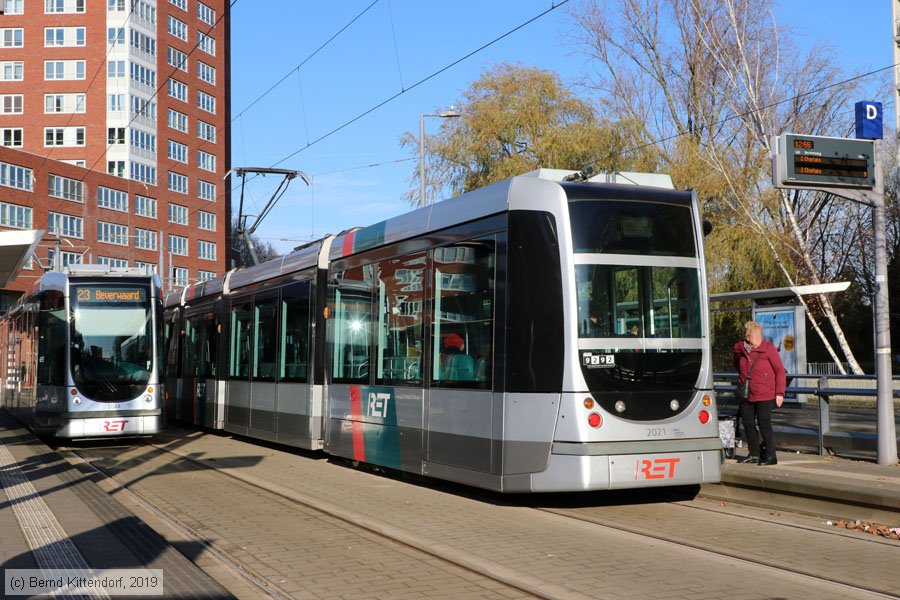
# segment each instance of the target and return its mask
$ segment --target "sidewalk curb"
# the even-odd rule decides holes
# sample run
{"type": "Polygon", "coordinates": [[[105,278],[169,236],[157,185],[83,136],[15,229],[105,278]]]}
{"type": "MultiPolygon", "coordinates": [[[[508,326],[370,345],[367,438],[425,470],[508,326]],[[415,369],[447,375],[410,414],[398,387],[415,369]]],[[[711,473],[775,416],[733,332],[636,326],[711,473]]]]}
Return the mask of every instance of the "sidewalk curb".
{"type": "Polygon", "coordinates": [[[765,467],[765,473],[755,473],[763,467],[752,465],[743,466],[726,464],[723,468],[721,484],[706,484],[701,487],[700,497],[831,518],[870,520],[900,525],[900,496],[896,484],[873,482],[864,484],[848,479],[842,481],[839,472],[827,478],[805,473],[798,469],[765,467]]]}

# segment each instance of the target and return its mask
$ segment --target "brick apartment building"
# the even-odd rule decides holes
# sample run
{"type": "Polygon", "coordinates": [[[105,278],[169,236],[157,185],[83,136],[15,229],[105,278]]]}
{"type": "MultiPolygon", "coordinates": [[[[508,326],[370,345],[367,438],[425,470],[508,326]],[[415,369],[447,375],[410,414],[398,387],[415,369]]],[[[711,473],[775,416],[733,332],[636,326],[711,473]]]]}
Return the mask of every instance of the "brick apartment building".
{"type": "Polygon", "coordinates": [[[225,0],[0,0],[0,229],[43,229],[47,232],[34,257],[5,293],[25,291],[59,251],[59,262],[98,262],[121,266],[152,265],[173,286],[221,275],[226,270],[230,224],[230,189],[223,178],[230,168],[230,18],[225,0]]]}

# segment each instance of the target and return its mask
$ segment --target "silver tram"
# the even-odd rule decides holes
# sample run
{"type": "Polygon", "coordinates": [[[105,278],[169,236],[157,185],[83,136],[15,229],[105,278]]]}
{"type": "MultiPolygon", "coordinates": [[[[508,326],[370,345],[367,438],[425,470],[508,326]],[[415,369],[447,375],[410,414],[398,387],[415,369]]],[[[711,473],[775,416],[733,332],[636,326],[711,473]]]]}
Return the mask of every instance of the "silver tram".
{"type": "Polygon", "coordinates": [[[266,263],[166,295],[166,392],[172,415],[194,424],[324,452],[349,459],[506,492],[568,491],[693,484],[720,480],[721,458],[712,376],[702,224],[695,194],[673,190],[667,177],[630,174],[621,181],[650,180],[653,185],[559,181],[567,172],[541,171],[521,176],[366,227],[331,236],[266,263]]]}
{"type": "Polygon", "coordinates": [[[83,438],[150,435],[160,432],[163,424],[159,353],[161,349],[162,297],[159,278],[140,269],[75,264],[43,275],[23,297],[0,321],[0,355],[5,356],[5,368],[0,369],[0,405],[37,433],[63,438],[83,438]]]}

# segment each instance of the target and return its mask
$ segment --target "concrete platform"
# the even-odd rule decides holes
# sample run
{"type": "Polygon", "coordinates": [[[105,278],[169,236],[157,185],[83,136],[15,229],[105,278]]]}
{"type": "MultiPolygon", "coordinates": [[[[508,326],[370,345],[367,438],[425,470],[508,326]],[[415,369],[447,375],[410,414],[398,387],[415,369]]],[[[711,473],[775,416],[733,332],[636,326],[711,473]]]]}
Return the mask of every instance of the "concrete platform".
{"type": "MultiPolygon", "coordinates": [[[[98,487],[89,471],[83,472],[62,459],[5,413],[0,411],[0,547],[0,570],[5,574],[11,569],[71,570],[145,569],[161,571],[163,575],[163,594],[153,597],[225,599],[234,597],[186,558],[201,551],[188,545],[176,548],[98,487]]],[[[13,597],[14,589],[1,589],[0,597],[13,597]]],[[[5,576],[0,585],[5,588],[5,576]]]]}

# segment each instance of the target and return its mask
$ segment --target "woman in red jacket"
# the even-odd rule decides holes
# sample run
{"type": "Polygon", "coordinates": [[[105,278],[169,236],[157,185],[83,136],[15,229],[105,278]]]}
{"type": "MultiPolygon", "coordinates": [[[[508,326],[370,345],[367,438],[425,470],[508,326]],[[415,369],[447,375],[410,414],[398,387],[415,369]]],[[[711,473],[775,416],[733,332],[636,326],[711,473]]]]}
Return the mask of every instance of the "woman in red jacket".
{"type": "Polygon", "coordinates": [[[739,374],[739,385],[750,376],[749,399],[740,405],[740,412],[748,443],[749,455],[743,462],[756,462],[760,465],[777,465],[774,435],[771,420],[773,408],[782,406],[786,383],[786,372],[777,350],[772,343],[763,340],[763,329],[761,324],[755,321],[748,321],[745,325],[745,339],[734,346],[733,355],[734,365],[739,374]],[[755,420],[758,424],[765,446],[767,456],[761,456],[755,420]]]}

